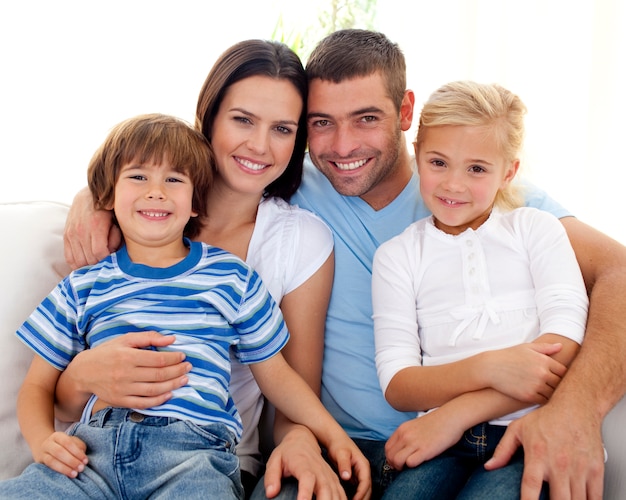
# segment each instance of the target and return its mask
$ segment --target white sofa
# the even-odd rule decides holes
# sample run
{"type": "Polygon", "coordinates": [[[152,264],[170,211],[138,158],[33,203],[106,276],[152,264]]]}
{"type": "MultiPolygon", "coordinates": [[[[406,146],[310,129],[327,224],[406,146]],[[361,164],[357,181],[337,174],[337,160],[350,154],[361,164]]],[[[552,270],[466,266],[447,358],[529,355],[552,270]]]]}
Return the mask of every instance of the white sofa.
{"type": "MultiPolygon", "coordinates": [[[[41,202],[0,203],[0,232],[2,239],[0,266],[0,286],[2,290],[0,304],[0,338],[2,342],[0,352],[0,442],[0,479],[11,477],[18,474],[32,459],[28,448],[21,437],[16,417],[16,400],[21,381],[30,363],[31,353],[15,336],[15,331],[24,320],[43,298],[69,270],[63,255],[63,230],[68,207],[59,203],[40,201],[41,202]]],[[[604,421],[603,435],[609,459],[606,465],[605,484],[605,499],[618,500],[626,499],[626,399],[623,399],[604,421]]]]}

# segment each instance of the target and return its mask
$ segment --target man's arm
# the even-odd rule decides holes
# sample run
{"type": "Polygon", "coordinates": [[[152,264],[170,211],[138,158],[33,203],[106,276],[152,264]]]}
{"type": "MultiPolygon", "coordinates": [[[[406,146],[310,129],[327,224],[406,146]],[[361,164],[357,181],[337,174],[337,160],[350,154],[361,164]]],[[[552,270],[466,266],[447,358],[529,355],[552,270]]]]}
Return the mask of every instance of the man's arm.
{"type": "Polygon", "coordinates": [[[586,335],[578,355],[548,403],[511,424],[487,467],[496,468],[506,464],[517,447],[523,445],[525,453],[525,465],[522,486],[522,499],[537,498],[543,481],[549,481],[552,498],[602,498],[604,461],[601,433],[602,420],[626,392],[626,334],[623,329],[626,322],[626,308],[623,301],[626,296],[626,248],[607,236],[574,218],[568,217],[561,219],[574,249],[590,296],[590,304],[586,335]]]}

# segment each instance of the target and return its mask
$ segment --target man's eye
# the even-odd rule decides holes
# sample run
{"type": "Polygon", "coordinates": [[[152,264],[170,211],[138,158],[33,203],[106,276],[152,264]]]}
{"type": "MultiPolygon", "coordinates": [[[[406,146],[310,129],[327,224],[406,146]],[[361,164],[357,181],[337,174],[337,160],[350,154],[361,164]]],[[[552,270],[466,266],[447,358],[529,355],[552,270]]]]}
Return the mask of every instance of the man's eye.
{"type": "Polygon", "coordinates": [[[313,121],[313,126],[316,127],[324,127],[328,126],[330,122],[328,120],[322,119],[324,120],[318,120],[314,122],[313,121]]]}

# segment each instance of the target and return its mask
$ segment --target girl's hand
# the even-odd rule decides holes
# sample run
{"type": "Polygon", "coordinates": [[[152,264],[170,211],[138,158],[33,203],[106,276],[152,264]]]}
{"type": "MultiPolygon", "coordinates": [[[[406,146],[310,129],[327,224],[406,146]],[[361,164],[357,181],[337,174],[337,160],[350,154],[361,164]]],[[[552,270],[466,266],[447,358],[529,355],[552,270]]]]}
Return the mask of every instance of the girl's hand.
{"type": "Polygon", "coordinates": [[[412,468],[437,456],[458,442],[461,438],[465,429],[461,428],[452,414],[449,418],[444,408],[439,408],[412,420],[405,422],[399,426],[386,443],[385,450],[388,463],[395,469],[400,470],[406,466],[412,468]]]}
{"type": "Polygon", "coordinates": [[[562,344],[536,342],[522,344],[508,348],[491,351],[482,354],[483,367],[481,371],[488,378],[487,386],[496,390],[523,403],[536,404],[545,404],[550,398],[567,370],[566,366],[549,356],[560,352],[562,344]]]}

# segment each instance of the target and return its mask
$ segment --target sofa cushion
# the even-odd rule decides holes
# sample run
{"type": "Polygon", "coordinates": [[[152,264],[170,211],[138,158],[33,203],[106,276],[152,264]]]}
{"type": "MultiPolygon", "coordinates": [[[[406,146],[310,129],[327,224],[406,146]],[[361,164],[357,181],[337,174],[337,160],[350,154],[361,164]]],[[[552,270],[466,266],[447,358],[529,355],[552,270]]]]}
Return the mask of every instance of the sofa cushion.
{"type": "Polygon", "coordinates": [[[19,388],[32,359],[31,351],[16,338],[15,331],[41,301],[69,270],[63,255],[63,232],[68,206],[60,203],[40,202],[0,203],[0,232],[3,242],[0,252],[0,339],[2,347],[0,351],[0,458],[0,480],[19,474],[32,459],[29,449],[21,435],[16,416],[16,401],[19,388]]]}

